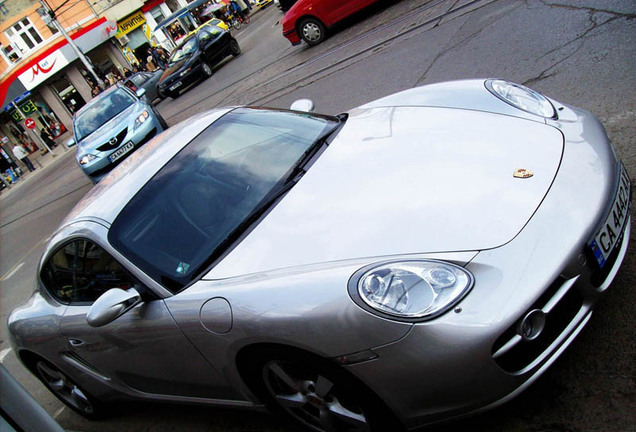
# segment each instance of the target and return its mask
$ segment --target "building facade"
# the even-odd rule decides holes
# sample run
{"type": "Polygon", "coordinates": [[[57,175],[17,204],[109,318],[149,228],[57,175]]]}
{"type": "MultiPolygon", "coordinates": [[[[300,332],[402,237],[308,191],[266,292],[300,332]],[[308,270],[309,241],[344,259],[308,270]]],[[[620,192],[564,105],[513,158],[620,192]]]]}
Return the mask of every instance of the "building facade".
{"type": "Polygon", "coordinates": [[[96,73],[107,83],[137,63],[145,64],[150,46],[163,42],[153,37],[153,30],[158,23],[192,3],[185,0],[148,0],[144,2],[137,0],[81,0],[70,2],[63,0],[0,0],[0,121],[0,172],[7,168],[13,145],[18,142],[30,152],[41,151],[45,148],[41,136],[45,129],[59,142],[70,136],[73,114],[90,100],[97,83],[76,52],[46,12],[47,8],[53,11],[56,19],[77,47],[88,59],[96,73]]]}

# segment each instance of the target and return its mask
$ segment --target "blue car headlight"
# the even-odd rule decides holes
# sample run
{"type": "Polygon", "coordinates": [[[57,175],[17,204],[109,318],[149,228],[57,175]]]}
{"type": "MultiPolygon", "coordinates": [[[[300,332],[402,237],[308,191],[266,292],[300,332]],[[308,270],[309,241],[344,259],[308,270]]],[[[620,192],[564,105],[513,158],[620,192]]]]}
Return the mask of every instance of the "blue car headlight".
{"type": "Polygon", "coordinates": [[[86,154],[79,159],[79,164],[81,165],[85,165],[96,159],[98,157],[92,154],[86,154]]]}
{"type": "Polygon", "coordinates": [[[133,129],[137,129],[139,127],[148,120],[149,116],[149,112],[145,110],[135,119],[135,121],[133,129]]]}
{"type": "Polygon", "coordinates": [[[432,318],[449,310],[472,288],[474,280],[472,274],[463,268],[450,263],[433,260],[410,261],[386,263],[364,269],[357,273],[358,277],[356,286],[357,294],[364,304],[376,311],[400,318],[419,320],[432,318]]]}
{"type": "Polygon", "coordinates": [[[501,80],[488,80],[486,84],[487,89],[493,94],[505,102],[521,110],[547,118],[556,118],[556,112],[551,102],[543,95],[533,90],[522,85],[501,80]]]}

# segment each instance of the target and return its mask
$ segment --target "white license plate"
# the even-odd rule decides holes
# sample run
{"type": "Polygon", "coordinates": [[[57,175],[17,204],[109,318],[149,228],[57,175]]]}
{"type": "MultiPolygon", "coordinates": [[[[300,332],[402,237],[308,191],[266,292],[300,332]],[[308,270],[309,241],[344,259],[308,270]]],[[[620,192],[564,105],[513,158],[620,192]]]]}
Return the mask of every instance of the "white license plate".
{"type": "Polygon", "coordinates": [[[612,205],[610,213],[599,231],[590,245],[590,247],[600,267],[603,267],[607,259],[621,238],[625,223],[629,216],[630,204],[631,183],[625,167],[621,163],[621,170],[618,190],[612,205]]]}
{"type": "Polygon", "coordinates": [[[133,142],[129,142],[122,147],[109,156],[108,158],[111,163],[117,160],[130,151],[134,148],[134,146],[133,142]]]}
{"type": "Polygon", "coordinates": [[[171,86],[170,89],[172,91],[176,90],[178,88],[182,85],[182,82],[177,82],[177,83],[171,86]]]}

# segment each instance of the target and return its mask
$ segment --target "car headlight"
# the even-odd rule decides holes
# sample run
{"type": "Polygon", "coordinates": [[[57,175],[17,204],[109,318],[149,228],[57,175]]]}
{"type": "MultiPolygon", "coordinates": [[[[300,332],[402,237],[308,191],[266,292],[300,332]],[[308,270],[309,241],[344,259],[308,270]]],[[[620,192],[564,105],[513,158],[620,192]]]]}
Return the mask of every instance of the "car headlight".
{"type": "Polygon", "coordinates": [[[474,279],[471,273],[459,266],[444,262],[432,260],[411,261],[387,263],[363,269],[357,273],[358,277],[356,287],[357,294],[366,305],[377,311],[399,318],[419,320],[432,318],[445,312],[455,305],[472,287],[474,279]]]}
{"type": "Polygon", "coordinates": [[[486,86],[490,92],[507,103],[521,110],[547,118],[556,118],[556,112],[552,104],[546,97],[535,91],[522,85],[501,80],[490,80],[486,82],[486,86]]]}
{"type": "Polygon", "coordinates": [[[185,70],[180,73],[179,76],[182,77],[188,74],[191,70],[191,68],[189,68],[185,70]]]}
{"type": "Polygon", "coordinates": [[[142,125],[149,117],[149,113],[148,111],[144,111],[135,119],[134,128],[135,129],[142,125]]]}
{"type": "Polygon", "coordinates": [[[80,158],[79,163],[81,165],[85,165],[96,159],[98,157],[92,154],[86,154],[80,158]]]}

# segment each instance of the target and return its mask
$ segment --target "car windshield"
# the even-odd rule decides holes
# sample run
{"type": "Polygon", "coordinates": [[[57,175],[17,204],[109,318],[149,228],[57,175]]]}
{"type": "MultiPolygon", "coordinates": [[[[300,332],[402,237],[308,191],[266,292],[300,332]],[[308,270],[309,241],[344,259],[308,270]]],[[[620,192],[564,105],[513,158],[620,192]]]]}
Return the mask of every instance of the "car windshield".
{"type": "Polygon", "coordinates": [[[175,64],[182,60],[186,58],[196,50],[197,46],[197,39],[194,37],[190,37],[192,38],[187,39],[183,44],[174,51],[169,60],[169,65],[175,64]]]}
{"type": "Polygon", "coordinates": [[[133,104],[136,100],[130,93],[122,88],[117,88],[116,90],[101,96],[93,103],[79,113],[74,122],[74,128],[76,139],[78,143],[120,113],[133,104]]]}
{"type": "Polygon", "coordinates": [[[226,114],[210,126],[185,147],[148,182],[124,208],[114,221],[109,233],[109,240],[114,247],[151,277],[173,292],[177,292],[209,267],[295,182],[299,165],[323,145],[325,137],[335,131],[341,121],[337,118],[274,110],[239,108],[226,114]]]}

